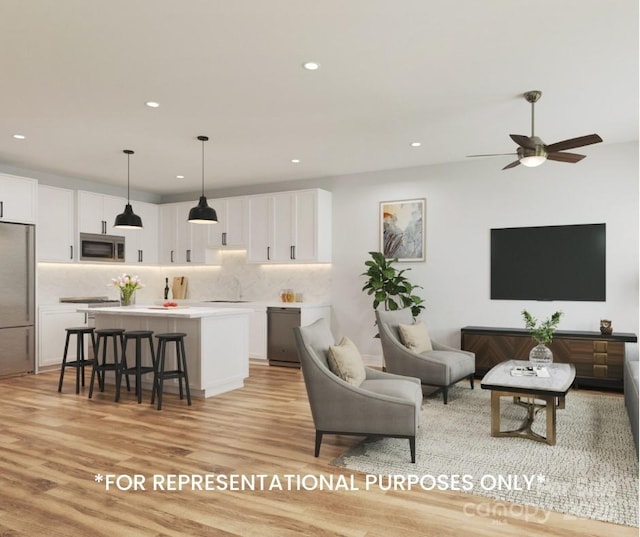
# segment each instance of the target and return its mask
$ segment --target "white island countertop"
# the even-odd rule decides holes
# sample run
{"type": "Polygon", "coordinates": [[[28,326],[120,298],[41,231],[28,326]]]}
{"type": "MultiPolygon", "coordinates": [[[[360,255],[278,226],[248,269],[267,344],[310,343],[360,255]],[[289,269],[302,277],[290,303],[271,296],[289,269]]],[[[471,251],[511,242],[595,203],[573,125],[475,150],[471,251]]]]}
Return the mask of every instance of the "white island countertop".
{"type": "Polygon", "coordinates": [[[191,306],[165,307],[157,305],[141,305],[139,306],[129,306],[78,308],[79,312],[97,314],[154,317],[166,318],[167,317],[189,319],[198,319],[208,317],[227,317],[233,315],[251,314],[253,310],[248,308],[219,308],[213,307],[191,306]]]}
{"type": "MultiPolygon", "coordinates": [[[[166,307],[156,304],[140,304],[129,306],[101,307],[82,307],[77,310],[94,315],[96,330],[117,328],[129,331],[143,330],[151,331],[155,334],[177,332],[186,334],[185,342],[189,381],[192,396],[208,397],[242,387],[249,372],[249,317],[254,311],[248,308],[242,309],[221,308],[197,306],[166,307]]],[[[141,348],[143,367],[152,365],[150,350],[146,345],[141,348]]],[[[175,365],[175,349],[170,344],[167,349],[167,360],[175,365]]],[[[177,387],[174,379],[164,384],[165,389],[175,391],[177,387]]],[[[151,383],[147,381],[147,386],[151,388],[151,383]]]]}

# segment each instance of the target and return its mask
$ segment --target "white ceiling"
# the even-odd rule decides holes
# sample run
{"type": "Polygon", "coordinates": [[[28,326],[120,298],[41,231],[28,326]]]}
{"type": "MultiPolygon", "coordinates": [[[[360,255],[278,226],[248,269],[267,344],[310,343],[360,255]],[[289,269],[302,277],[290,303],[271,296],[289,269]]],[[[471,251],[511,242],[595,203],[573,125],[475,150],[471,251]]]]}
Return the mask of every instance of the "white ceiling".
{"type": "MultiPolygon", "coordinates": [[[[632,0],[345,0],[1,0],[0,13],[0,165],[126,186],[126,148],[136,151],[131,158],[131,188],[162,194],[199,190],[201,181],[201,144],[195,137],[206,134],[206,190],[463,160],[467,154],[514,152],[508,133],[530,135],[530,105],[520,96],[526,90],[541,89],[544,95],[536,107],[536,133],[547,143],[596,132],[609,144],[638,140],[638,1],[632,0]],[[305,71],[300,65],[309,59],[321,63],[319,71],[305,71]],[[162,105],[154,110],[143,105],[150,99],[162,105]],[[24,133],[26,140],[12,139],[14,133],[24,133]],[[410,148],[412,141],[422,141],[422,148],[410,148]]],[[[495,157],[497,171],[512,158],[495,157]]],[[[577,151],[589,155],[590,147],[577,151]]]]}

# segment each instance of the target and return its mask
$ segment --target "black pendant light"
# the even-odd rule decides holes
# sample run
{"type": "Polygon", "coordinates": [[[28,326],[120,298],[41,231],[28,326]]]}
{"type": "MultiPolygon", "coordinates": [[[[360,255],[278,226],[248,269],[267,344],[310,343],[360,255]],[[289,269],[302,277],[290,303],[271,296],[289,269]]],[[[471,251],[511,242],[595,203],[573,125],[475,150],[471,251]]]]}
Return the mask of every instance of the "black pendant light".
{"type": "Polygon", "coordinates": [[[207,200],[204,194],[204,142],[208,141],[209,138],[205,136],[199,136],[196,138],[202,142],[202,193],[198,205],[190,210],[188,218],[188,222],[202,224],[214,224],[218,223],[216,211],[208,205],[207,200]]]}
{"type": "Polygon", "coordinates": [[[130,203],[130,155],[134,154],[134,151],[130,150],[122,150],[127,156],[127,203],[125,207],[124,212],[116,216],[114,226],[115,228],[124,229],[142,229],[143,227],[141,217],[135,214],[130,203]]]}

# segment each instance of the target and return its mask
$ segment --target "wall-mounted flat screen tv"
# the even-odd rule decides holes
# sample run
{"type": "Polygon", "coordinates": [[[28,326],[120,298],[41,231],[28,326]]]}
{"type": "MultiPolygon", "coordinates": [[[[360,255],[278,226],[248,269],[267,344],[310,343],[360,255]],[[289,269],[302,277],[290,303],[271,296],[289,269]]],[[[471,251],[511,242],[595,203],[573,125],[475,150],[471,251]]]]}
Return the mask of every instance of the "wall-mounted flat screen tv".
{"type": "Polygon", "coordinates": [[[606,223],[590,224],[491,229],[491,299],[589,301],[606,301],[606,223]]]}

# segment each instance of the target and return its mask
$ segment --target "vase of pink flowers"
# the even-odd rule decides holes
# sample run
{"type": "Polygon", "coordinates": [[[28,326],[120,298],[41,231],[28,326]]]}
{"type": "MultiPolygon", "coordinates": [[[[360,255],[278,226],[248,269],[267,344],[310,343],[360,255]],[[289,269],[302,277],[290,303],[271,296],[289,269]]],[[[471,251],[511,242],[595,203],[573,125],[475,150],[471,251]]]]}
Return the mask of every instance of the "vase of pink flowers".
{"type": "Polygon", "coordinates": [[[112,278],[110,285],[119,289],[120,293],[121,306],[129,306],[135,304],[135,291],[143,286],[140,279],[137,275],[133,276],[127,274],[123,274],[116,278],[112,278]]]}

